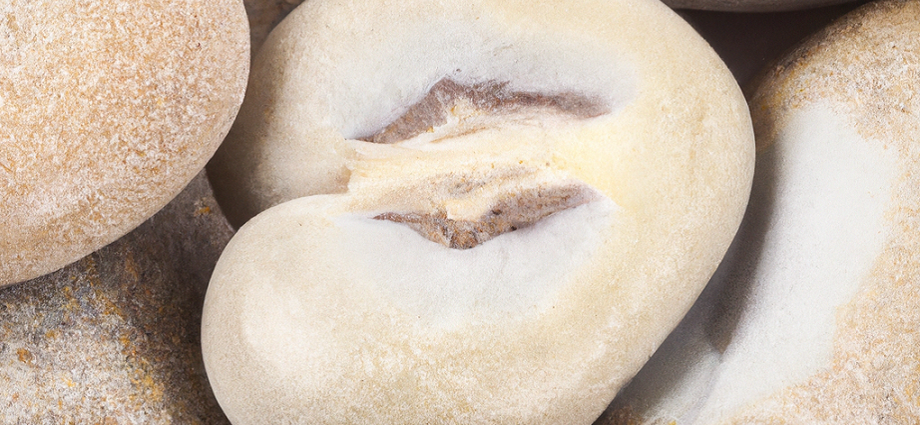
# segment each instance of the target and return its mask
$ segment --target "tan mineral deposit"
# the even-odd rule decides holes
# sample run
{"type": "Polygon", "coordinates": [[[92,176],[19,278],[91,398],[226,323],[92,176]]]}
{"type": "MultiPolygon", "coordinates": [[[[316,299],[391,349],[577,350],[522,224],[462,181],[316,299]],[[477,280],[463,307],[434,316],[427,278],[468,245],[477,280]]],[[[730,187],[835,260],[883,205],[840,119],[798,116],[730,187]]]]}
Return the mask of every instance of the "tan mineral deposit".
{"type": "Polygon", "coordinates": [[[614,403],[602,424],[766,424],[783,423],[920,424],[920,205],[920,1],[882,1],[863,6],[809,39],[769,69],[755,85],[750,103],[757,139],[757,168],[750,206],[735,244],[722,267],[685,320],[614,403]]]}
{"type": "Polygon", "coordinates": [[[687,311],[722,258],[744,214],[753,173],[753,132],[743,95],[725,65],[688,24],[659,2],[635,0],[573,0],[564,3],[511,0],[458,2],[408,0],[377,2],[311,0],[299,6],[273,30],[257,55],[241,115],[209,168],[220,204],[240,229],[219,259],[206,296],[202,327],[202,352],[214,394],[233,424],[321,423],[452,423],[591,424],[687,311]]]}
{"type": "Polygon", "coordinates": [[[152,0],[114,0],[105,2],[72,0],[6,0],[0,7],[0,200],[0,286],[44,275],[79,259],[122,236],[163,207],[202,169],[227,133],[242,101],[250,61],[247,19],[241,0],[167,2],[152,0]]]}
{"type": "Polygon", "coordinates": [[[178,197],[137,229],[104,248],[56,272],[29,281],[0,288],[0,424],[151,424],[228,424],[210,390],[202,364],[199,337],[201,306],[212,268],[233,232],[217,207],[204,174],[199,175],[178,197]]]}

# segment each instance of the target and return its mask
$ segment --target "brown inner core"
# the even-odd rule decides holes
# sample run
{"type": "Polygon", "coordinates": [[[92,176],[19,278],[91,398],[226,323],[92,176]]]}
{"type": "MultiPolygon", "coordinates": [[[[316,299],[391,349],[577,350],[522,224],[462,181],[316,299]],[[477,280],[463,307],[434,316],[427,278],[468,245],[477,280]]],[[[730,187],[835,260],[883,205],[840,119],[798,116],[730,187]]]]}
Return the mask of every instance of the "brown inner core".
{"type": "Polygon", "coordinates": [[[546,95],[538,93],[516,92],[508,90],[507,83],[491,82],[465,86],[448,79],[442,79],[432,87],[428,94],[420,101],[409,108],[405,114],[375,134],[361,139],[367,142],[389,144],[409,139],[446,123],[454,108],[464,101],[468,102],[474,109],[493,116],[518,114],[531,111],[535,112],[540,110],[577,119],[584,119],[596,117],[608,113],[609,109],[599,99],[592,99],[582,94],[568,93],[546,95]]]}
{"type": "Polygon", "coordinates": [[[440,211],[433,213],[398,213],[390,212],[377,215],[374,219],[391,221],[405,224],[428,239],[448,247],[458,249],[470,249],[499,235],[529,226],[554,213],[588,203],[595,198],[594,192],[584,185],[570,184],[570,185],[529,189],[518,193],[511,193],[499,199],[488,212],[476,220],[459,220],[448,218],[446,212],[440,211]]]}

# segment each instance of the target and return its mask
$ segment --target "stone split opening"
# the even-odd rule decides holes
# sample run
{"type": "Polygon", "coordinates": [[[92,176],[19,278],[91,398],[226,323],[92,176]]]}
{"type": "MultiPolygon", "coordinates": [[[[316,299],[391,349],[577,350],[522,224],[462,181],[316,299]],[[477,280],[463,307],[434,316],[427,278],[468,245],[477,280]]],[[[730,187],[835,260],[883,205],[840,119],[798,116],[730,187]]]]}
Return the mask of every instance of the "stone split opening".
{"type": "Polygon", "coordinates": [[[583,205],[596,199],[597,194],[587,186],[582,184],[570,184],[557,186],[532,188],[515,193],[509,193],[499,198],[486,213],[477,220],[451,219],[444,210],[433,213],[401,213],[389,212],[377,215],[373,219],[390,221],[405,224],[427,239],[453,249],[470,249],[500,235],[530,226],[542,219],[561,211],[583,205]]]}
{"type": "MultiPolygon", "coordinates": [[[[575,93],[544,94],[529,92],[514,91],[510,89],[507,82],[489,82],[466,86],[447,78],[436,83],[422,100],[412,106],[400,117],[373,135],[358,139],[373,143],[390,144],[410,139],[447,123],[452,115],[462,120],[478,116],[510,117],[515,115],[544,116],[560,116],[572,119],[585,119],[598,117],[611,111],[601,100],[575,93]]],[[[475,125],[467,131],[476,130],[475,125]]]]}

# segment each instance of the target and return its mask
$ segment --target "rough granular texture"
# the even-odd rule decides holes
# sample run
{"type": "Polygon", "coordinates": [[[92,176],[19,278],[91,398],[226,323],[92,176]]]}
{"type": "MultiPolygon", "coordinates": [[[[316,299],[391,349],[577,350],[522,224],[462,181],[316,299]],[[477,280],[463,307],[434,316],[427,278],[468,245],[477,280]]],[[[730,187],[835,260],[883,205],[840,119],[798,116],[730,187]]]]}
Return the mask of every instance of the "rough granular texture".
{"type": "Polygon", "coordinates": [[[214,264],[232,232],[218,209],[202,172],[171,204],[132,232],[108,246],[50,275],[0,289],[0,424],[228,424],[212,394],[206,378],[200,352],[200,318],[204,294],[214,264]]]}
{"type": "Polygon", "coordinates": [[[226,134],[242,102],[250,62],[245,10],[239,0],[114,0],[105,2],[82,0],[10,0],[0,4],[0,200],[0,285],[18,282],[50,272],[84,256],[127,233],[165,205],[202,169],[226,134]]]}

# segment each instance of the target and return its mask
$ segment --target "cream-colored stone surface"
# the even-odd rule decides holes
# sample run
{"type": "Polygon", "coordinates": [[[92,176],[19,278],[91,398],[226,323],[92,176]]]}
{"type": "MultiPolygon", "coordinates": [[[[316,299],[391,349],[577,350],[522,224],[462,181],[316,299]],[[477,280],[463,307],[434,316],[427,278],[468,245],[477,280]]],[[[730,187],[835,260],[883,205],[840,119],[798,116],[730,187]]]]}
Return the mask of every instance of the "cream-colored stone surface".
{"type": "Polygon", "coordinates": [[[169,1],[154,0],[99,2],[77,0],[57,1],[11,0],[0,5],[0,200],[0,286],[51,272],[86,255],[125,234],[165,205],[201,170],[228,131],[242,101],[249,64],[249,41],[244,7],[240,0],[203,1],[197,0],[169,1]]]}
{"type": "Polygon", "coordinates": [[[297,8],[271,33],[255,60],[246,103],[234,128],[209,169],[223,206],[241,228],[221,257],[207,293],[202,328],[203,355],[216,397],[233,423],[591,423],[686,311],[722,257],[743,215],[753,171],[753,133],[740,89],[713,51],[674,13],[657,2],[575,0],[560,14],[555,2],[497,1],[466,2],[404,1],[381,3],[310,1],[297,8]],[[492,232],[473,243],[444,243],[470,223],[474,231],[492,232]],[[508,232],[501,223],[532,216],[508,232]]]}

